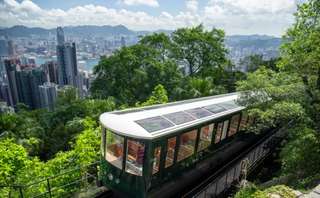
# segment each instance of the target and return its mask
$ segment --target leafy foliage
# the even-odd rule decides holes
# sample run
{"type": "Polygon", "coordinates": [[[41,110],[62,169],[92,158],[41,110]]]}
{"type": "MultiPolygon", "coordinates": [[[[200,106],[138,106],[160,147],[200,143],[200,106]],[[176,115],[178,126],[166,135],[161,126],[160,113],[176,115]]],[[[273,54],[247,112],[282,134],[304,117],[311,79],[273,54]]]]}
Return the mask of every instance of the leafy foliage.
{"type": "Polygon", "coordinates": [[[154,87],[160,84],[167,90],[170,101],[179,100],[193,97],[197,97],[234,90],[234,81],[241,76],[230,70],[225,69],[231,65],[226,57],[227,51],[224,45],[224,34],[222,30],[214,29],[207,31],[201,25],[191,28],[182,28],[175,31],[169,36],[163,33],[148,35],[142,38],[138,44],[128,47],[122,48],[109,57],[104,57],[94,69],[96,76],[91,89],[94,98],[101,98],[114,97],[118,106],[127,105],[131,106],[140,101],[146,101],[149,96],[152,92],[154,87]]]}
{"type": "Polygon", "coordinates": [[[22,171],[25,167],[28,160],[27,153],[24,148],[20,145],[15,144],[12,139],[8,139],[0,141],[0,185],[10,185],[14,184],[17,179],[17,177],[22,171]]]}
{"type": "Polygon", "coordinates": [[[250,185],[242,189],[238,192],[236,193],[235,198],[268,198],[273,196],[271,195],[277,195],[281,197],[282,198],[295,198],[296,196],[291,188],[288,187],[283,185],[273,186],[264,190],[260,190],[260,189],[253,185],[250,185]]]}
{"type": "Polygon", "coordinates": [[[282,125],[289,121],[293,121],[292,127],[288,130],[289,134],[285,142],[281,152],[282,170],[282,174],[294,175],[297,179],[290,185],[305,187],[314,179],[319,179],[318,171],[320,168],[320,138],[319,134],[320,130],[320,58],[319,54],[320,50],[319,44],[320,32],[320,2],[316,0],[312,0],[300,5],[296,14],[296,22],[288,31],[284,38],[286,41],[283,45],[281,51],[282,56],[278,65],[279,71],[273,71],[262,68],[251,74],[249,74],[247,80],[238,83],[238,90],[251,92],[244,92],[242,100],[240,102],[249,106],[251,114],[257,116],[258,120],[257,128],[262,128],[268,126],[282,125]]]}
{"type": "Polygon", "coordinates": [[[263,57],[263,55],[259,54],[254,54],[252,55],[247,56],[240,60],[240,64],[244,69],[245,67],[248,72],[253,72],[257,70],[259,67],[263,66],[269,69],[276,71],[278,71],[278,67],[276,65],[280,58],[272,58],[268,60],[264,60],[263,57]]]}
{"type": "Polygon", "coordinates": [[[168,99],[167,92],[164,87],[160,84],[154,88],[154,90],[151,95],[148,99],[148,100],[142,103],[143,104],[136,103],[136,106],[146,106],[158,104],[163,104],[168,102],[168,99]]]}
{"type": "Polygon", "coordinates": [[[305,112],[302,105],[304,102],[304,87],[299,77],[283,72],[279,73],[268,69],[262,68],[253,73],[249,73],[246,80],[238,82],[238,91],[243,91],[239,103],[250,108],[249,113],[257,118],[257,122],[253,130],[258,132],[266,128],[273,127],[280,125],[282,126],[291,121],[299,121],[305,119],[305,112]]]}

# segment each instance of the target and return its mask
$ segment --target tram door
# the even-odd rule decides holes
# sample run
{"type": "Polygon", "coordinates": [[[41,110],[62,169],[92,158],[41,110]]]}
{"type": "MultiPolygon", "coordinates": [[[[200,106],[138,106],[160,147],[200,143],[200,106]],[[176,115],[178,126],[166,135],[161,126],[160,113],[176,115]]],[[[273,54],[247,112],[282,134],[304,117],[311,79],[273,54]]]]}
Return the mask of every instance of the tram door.
{"type": "Polygon", "coordinates": [[[155,187],[156,186],[161,182],[162,178],[162,172],[161,168],[163,163],[164,153],[164,147],[165,145],[163,140],[159,141],[158,141],[153,144],[152,157],[152,172],[151,187],[155,187]]]}

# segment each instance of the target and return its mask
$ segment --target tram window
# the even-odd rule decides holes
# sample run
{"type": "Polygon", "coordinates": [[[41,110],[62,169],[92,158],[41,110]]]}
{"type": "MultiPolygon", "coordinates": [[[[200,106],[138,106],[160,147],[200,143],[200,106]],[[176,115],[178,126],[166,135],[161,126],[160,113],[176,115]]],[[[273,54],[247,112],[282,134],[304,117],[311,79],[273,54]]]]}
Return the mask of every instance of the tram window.
{"type": "Polygon", "coordinates": [[[215,143],[218,143],[220,141],[222,132],[223,125],[222,121],[221,123],[219,123],[217,127],[217,131],[215,137],[215,143]]]}
{"type": "Polygon", "coordinates": [[[174,160],[175,151],[176,143],[176,137],[171,137],[173,138],[169,138],[167,142],[167,152],[166,157],[165,168],[170,167],[172,164],[173,166],[174,160]]]}
{"type": "Polygon", "coordinates": [[[243,112],[241,118],[240,126],[239,129],[240,131],[245,129],[247,123],[248,117],[248,115],[247,114],[243,112]]]}
{"type": "Polygon", "coordinates": [[[197,130],[193,130],[193,131],[188,132],[181,135],[180,138],[180,143],[179,150],[178,154],[177,161],[180,161],[190,156],[194,153],[195,145],[197,134],[197,130]]]}
{"type": "Polygon", "coordinates": [[[234,135],[237,131],[239,123],[240,115],[234,115],[231,120],[230,127],[228,134],[228,136],[230,136],[234,135]]]}
{"type": "Polygon", "coordinates": [[[122,169],[123,153],[124,142],[124,138],[108,130],[107,135],[107,143],[106,160],[109,162],[120,169],[122,169]]]}
{"type": "Polygon", "coordinates": [[[228,128],[229,120],[225,120],[227,121],[224,121],[223,126],[222,135],[221,136],[221,140],[224,140],[226,137],[228,128]]]}
{"type": "Polygon", "coordinates": [[[206,126],[205,126],[201,128],[200,135],[199,143],[198,147],[198,151],[200,151],[206,148],[211,144],[212,136],[214,125],[215,124],[211,124],[206,126]]]}
{"type": "Polygon", "coordinates": [[[153,169],[152,174],[154,174],[158,172],[159,172],[160,162],[161,151],[161,147],[159,146],[160,147],[156,147],[154,151],[154,156],[153,165],[153,169]]]}
{"type": "Polygon", "coordinates": [[[142,176],[142,172],[143,164],[144,153],[145,147],[143,143],[136,141],[132,140],[128,140],[127,143],[127,150],[126,169],[125,167],[126,172],[130,173],[135,175],[142,176]]]}

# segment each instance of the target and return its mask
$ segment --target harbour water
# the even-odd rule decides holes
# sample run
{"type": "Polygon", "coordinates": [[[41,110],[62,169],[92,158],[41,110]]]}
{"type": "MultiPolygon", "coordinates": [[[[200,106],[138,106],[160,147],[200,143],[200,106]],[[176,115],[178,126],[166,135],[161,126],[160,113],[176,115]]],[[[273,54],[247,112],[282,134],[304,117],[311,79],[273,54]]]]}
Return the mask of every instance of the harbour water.
{"type": "MultiPolygon", "coordinates": [[[[83,66],[84,67],[79,69],[82,69],[89,71],[92,71],[93,67],[98,64],[100,59],[98,58],[94,59],[90,59],[82,60],[78,60],[78,62],[81,62],[83,66]]],[[[36,60],[36,65],[40,65],[46,63],[44,62],[55,60],[56,62],[56,57],[51,57],[53,58],[47,57],[36,57],[35,62],[36,60]]]]}

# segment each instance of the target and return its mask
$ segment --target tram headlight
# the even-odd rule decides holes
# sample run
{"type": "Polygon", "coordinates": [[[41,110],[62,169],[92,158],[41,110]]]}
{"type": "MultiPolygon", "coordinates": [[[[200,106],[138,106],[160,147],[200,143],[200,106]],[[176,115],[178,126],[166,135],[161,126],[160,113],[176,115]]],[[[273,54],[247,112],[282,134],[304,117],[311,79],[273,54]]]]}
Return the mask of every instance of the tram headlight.
{"type": "Polygon", "coordinates": [[[113,180],[113,176],[110,172],[108,175],[108,178],[111,182],[113,180]]]}
{"type": "Polygon", "coordinates": [[[120,182],[119,178],[118,177],[115,181],[116,184],[119,184],[120,182]]]}

